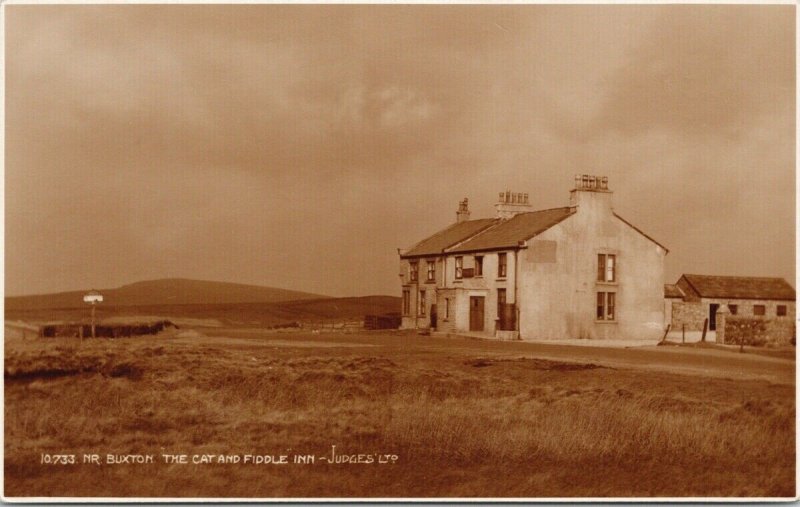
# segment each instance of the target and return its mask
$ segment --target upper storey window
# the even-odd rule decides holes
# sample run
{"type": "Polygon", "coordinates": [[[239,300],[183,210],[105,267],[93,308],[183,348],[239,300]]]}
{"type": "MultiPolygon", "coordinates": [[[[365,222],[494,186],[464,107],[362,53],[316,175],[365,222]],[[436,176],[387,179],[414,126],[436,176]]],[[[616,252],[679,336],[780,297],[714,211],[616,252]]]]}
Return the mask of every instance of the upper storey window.
{"type": "Polygon", "coordinates": [[[612,254],[598,254],[597,277],[597,281],[604,282],[616,282],[616,255],[612,254]]]}
{"type": "Polygon", "coordinates": [[[498,278],[505,278],[507,275],[507,253],[498,253],[498,278]]]}

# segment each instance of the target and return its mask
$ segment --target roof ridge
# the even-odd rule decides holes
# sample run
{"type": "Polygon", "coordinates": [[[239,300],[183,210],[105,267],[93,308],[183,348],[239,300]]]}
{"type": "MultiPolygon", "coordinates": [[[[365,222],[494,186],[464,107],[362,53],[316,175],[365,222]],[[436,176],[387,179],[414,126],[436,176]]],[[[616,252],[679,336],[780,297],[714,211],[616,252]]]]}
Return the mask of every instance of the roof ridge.
{"type": "Polygon", "coordinates": [[[519,215],[535,213],[550,211],[561,210],[569,209],[575,207],[573,206],[561,206],[557,207],[549,208],[538,210],[519,212],[518,212],[513,216],[519,216],[519,215]]]}
{"type": "Polygon", "coordinates": [[[780,280],[786,282],[786,279],[783,277],[768,277],[760,276],[738,275],[713,275],[695,274],[685,273],[681,276],[703,277],[722,278],[738,278],[751,279],[774,280],[780,280]]]}

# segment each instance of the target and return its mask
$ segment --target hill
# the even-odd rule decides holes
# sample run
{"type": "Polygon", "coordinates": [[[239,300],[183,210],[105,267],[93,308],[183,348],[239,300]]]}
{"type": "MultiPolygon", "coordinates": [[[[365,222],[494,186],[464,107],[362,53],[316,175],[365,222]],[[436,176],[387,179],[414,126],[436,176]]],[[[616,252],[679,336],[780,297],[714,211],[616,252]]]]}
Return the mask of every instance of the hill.
{"type": "MultiPolygon", "coordinates": [[[[100,290],[104,297],[103,306],[197,305],[237,304],[242,303],[276,303],[286,301],[317,299],[328,299],[321,295],[270,287],[222,282],[181,279],[162,279],[132,283],[118,288],[100,290]]],[[[65,308],[82,308],[86,306],[82,298],[89,289],[49,294],[11,297],[5,297],[6,310],[31,310],[65,308]]]]}

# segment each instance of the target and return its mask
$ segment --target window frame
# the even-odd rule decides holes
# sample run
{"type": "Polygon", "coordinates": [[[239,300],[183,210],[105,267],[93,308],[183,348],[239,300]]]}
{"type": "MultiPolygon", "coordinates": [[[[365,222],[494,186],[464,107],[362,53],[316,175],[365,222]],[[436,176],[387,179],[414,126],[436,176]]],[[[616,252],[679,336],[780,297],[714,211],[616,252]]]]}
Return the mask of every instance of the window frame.
{"type": "Polygon", "coordinates": [[[500,318],[501,312],[501,305],[505,305],[507,301],[507,291],[505,287],[496,288],[497,292],[497,317],[500,318]],[[502,298],[500,297],[502,293],[502,298]]]}
{"type": "Polygon", "coordinates": [[[765,316],[766,314],[766,305],[762,304],[754,304],[753,307],[753,315],[756,316],[765,316]]]}
{"type": "Polygon", "coordinates": [[[729,304],[727,305],[731,315],[738,315],[738,304],[729,304]]]}
{"type": "Polygon", "coordinates": [[[411,282],[415,282],[419,280],[419,261],[415,260],[413,261],[409,261],[409,279],[411,282]]]}
{"type": "Polygon", "coordinates": [[[616,302],[616,291],[597,291],[595,300],[596,304],[595,320],[598,322],[617,322],[617,315],[616,311],[617,307],[616,302]]]}
{"type": "Polygon", "coordinates": [[[455,259],[455,274],[454,278],[457,280],[461,280],[463,277],[463,256],[456,256],[455,259]]]}
{"type": "Polygon", "coordinates": [[[474,277],[479,277],[483,275],[483,262],[484,256],[480,255],[481,256],[475,256],[474,259],[475,259],[474,266],[475,264],[474,271],[474,277]]]}
{"type": "Polygon", "coordinates": [[[436,260],[426,260],[427,263],[426,268],[426,282],[436,282],[436,260]]]}
{"type": "Polygon", "coordinates": [[[498,255],[498,273],[497,271],[498,278],[506,278],[508,269],[507,262],[507,252],[499,252],[498,255]]]}
{"type": "Polygon", "coordinates": [[[597,253],[597,272],[596,281],[602,283],[617,283],[617,275],[616,277],[618,263],[617,262],[617,254],[605,252],[597,253]]]}
{"type": "Polygon", "coordinates": [[[776,316],[779,317],[784,317],[788,315],[788,305],[777,305],[776,308],[776,316]]]}
{"type": "Polygon", "coordinates": [[[426,316],[426,290],[423,289],[419,291],[418,300],[419,298],[418,304],[419,310],[418,315],[422,317],[426,316]]]}
{"type": "Polygon", "coordinates": [[[410,315],[410,289],[403,289],[402,293],[402,315],[406,316],[410,315]]]}

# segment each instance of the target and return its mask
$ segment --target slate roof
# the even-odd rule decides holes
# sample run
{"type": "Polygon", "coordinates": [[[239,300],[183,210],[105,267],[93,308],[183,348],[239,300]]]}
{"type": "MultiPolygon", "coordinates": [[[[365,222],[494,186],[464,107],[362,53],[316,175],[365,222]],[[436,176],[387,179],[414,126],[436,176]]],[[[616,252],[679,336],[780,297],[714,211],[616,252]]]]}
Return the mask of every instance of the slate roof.
{"type": "Polygon", "coordinates": [[[478,219],[453,224],[416,244],[405,252],[401,254],[401,258],[441,254],[446,248],[465,240],[484,229],[498,222],[500,219],[478,219]]]}
{"type": "Polygon", "coordinates": [[[695,290],[700,297],[711,298],[775,300],[795,300],[796,296],[795,291],[787,281],[782,278],[773,278],[726,276],[704,275],[685,274],[681,277],[695,290]]]}
{"type": "Polygon", "coordinates": [[[575,213],[574,208],[564,207],[538,211],[521,213],[507,220],[498,220],[496,224],[482,231],[478,234],[455,246],[446,250],[449,252],[464,252],[511,248],[517,248],[520,242],[528,239],[546,230],[575,213]]]}
{"type": "Polygon", "coordinates": [[[664,298],[684,298],[685,295],[681,289],[677,285],[673,284],[664,284],[664,298]]]}

